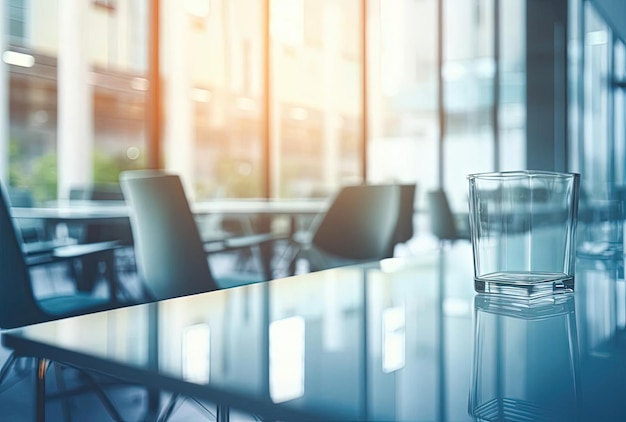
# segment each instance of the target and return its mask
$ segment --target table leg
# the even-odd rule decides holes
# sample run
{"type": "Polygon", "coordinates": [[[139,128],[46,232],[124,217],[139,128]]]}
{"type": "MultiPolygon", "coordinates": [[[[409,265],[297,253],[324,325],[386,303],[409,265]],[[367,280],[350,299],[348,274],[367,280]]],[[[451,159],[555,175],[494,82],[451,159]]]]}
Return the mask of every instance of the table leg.
{"type": "MultiPolygon", "coordinates": [[[[273,280],[272,262],[274,250],[274,242],[267,242],[259,246],[259,252],[262,269],[264,276],[266,280],[273,280]]],[[[262,215],[258,217],[259,233],[267,233],[271,232],[271,217],[266,215],[262,215]]]]}
{"type": "Polygon", "coordinates": [[[46,359],[40,358],[36,358],[36,366],[37,370],[36,375],[35,391],[36,409],[35,420],[38,422],[45,422],[45,407],[46,403],[45,382],[45,376],[50,362],[46,359]]]}

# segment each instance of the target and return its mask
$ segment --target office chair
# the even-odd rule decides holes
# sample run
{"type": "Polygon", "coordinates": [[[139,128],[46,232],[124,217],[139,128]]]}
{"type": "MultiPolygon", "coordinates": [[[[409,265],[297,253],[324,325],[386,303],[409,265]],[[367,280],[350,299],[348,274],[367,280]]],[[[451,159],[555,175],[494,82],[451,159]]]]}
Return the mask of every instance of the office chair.
{"type": "Polygon", "coordinates": [[[393,257],[395,246],[408,241],[415,235],[414,225],[415,199],[417,186],[414,184],[404,184],[399,185],[400,193],[400,203],[398,211],[398,217],[396,226],[387,256],[388,257],[393,257]]]}
{"type": "Polygon", "coordinates": [[[31,266],[48,264],[68,259],[72,257],[102,253],[111,253],[110,245],[92,245],[87,248],[77,245],[68,249],[57,249],[48,254],[41,254],[27,260],[22,251],[19,237],[16,232],[3,188],[0,185],[0,267],[2,275],[0,279],[0,328],[6,329],[109,309],[115,305],[117,299],[113,293],[107,298],[101,298],[86,294],[77,293],[68,295],[46,297],[41,299],[35,298],[31,281],[30,270],[31,266]]]}
{"type": "MultiPolygon", "coordinates": [[[[123,192],[131,211],[131,225],[133,233],[138,271],[144,282],[149,300],[158,300],[204,292],[262,281],[263,279],[238,274],[226,277],[215,278],[210,268],[207,255],[230,250],[227,246],[220,248],[206,248],[200,236],[197,224],[191,211],[179,176],[151,170],[136,170],[121,173],[120,178],[123,192]]],[[[237,247],[249,247],[249,244],[242,243],[237,247]]]]}
{"type": "Polygon", "coordinates": [[[445,192],[441,188],[427,192],[427,196],[428,210],[431,228],[431,232],[441,241],[470,240],[469,227],[469,222],[467,214],[457,219],[452,212],[445,192]]]}
{"type": "Polygon", "coordinates": [[[313,232],[296,234],[292,240],[292,247],[295,251],[290,261],[290,273],[294,270],[295,261],[302,257],[309,261],[310,270],[318,270],[356,263],[378,260],[387,257],[394,241],[397,225],[400,203],[400,188],[396,185],[359,185],[343,187],[335,197],[330,207],[313,232]]]}
{"type": "MultiPolygon", "coordinates": [[[[43,221],[36,219],[29,219],[27,220],[21,220],[17,222],[22,241],[28,243],[41,241],[45,239],[45,233],[43,221]]],[[[35,204],[34,196],[31,190],[26,188],[12,187],[7,187],[9,204],[12,207],[32,208],[35,204]]]]}

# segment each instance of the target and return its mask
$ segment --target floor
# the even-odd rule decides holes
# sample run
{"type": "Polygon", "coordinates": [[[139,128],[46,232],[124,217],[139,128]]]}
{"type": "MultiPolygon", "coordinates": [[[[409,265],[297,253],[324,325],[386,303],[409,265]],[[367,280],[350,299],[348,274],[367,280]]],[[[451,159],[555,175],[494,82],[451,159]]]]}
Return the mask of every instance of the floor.
{"type": "MultiPolygon", "coordinates": [[[[46,407],[46,421],[108,421],[115,420],[92,389],[73,395],[67,400],[63,400],[58,397],[58,380],[62,379],[67,390],[85,384],[85,377],[71,368],[62,369],[58,372],[52,366],[47,373],[47,392],[49,397],[46,407]]],[[[16,363],[0,386],[0,421],[34,421],[34,380],[35,374],[32,360],[22,359],[16,363]]],[[[100,383],[123,421],[142,421],[155,420],[154,416],[146,416],[148,397],[144,388],[114,383],[110,380],[99,378],[100,383]]],[[[71,292],[74,288],[74,283],[70,277],[66,265],[57,265],[50,267],[33,269],[32,274],[33,288],[37,297],[56,293],[71,292]]],[[[177,421],[215,420],[215,407],[210,404],[199,404],[190,399],[178,401],[176,407],[168,420],[177,421]]],[[[131,295],[140,295],[141,285],[134,269],[132,251],[122,251],[117,260],[119,268],[119,277],[131,295]]],[[[229,255],[213,257],[211,261],[212,269],[218,274],[232,270],[238,263],[236,257],[229,255]]],[[[396,249],[396,255],[412,254],[417,250],[430,248],[434,245],[430,239],[413,241],[396,249]]],[[[108,295],[108,290],[105,280],[99,280],[94,289],[95,295],[108,295]]],[[[231,413],[231,421],[251,421],[256,420],[253,416],[241,413],[231,413]]],[[[10,355],[9,351],[0,347],[0,365],[7,361],[10,355]]],[[[167,405],[170,395],[166,392],[162,392],[160,397],[161,409],[167,405]]],[[[303,263],[298,263],[297,272],[306,272],[308,267],[303,263]]]]}

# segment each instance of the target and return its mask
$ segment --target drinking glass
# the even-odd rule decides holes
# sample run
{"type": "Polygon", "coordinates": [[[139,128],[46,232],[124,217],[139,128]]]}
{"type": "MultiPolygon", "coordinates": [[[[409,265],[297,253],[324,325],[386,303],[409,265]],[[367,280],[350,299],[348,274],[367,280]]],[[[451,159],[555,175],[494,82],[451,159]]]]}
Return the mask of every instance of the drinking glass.
{"type": "Polygon", "coordinates": [[[468,175],[469,185],[469,208],[470,232],[473,249],[475,290],[479,292],[515,295],[531,299],[558,292],[571,292],[574,288],[576,233],[580,179],[579,174],[538,171],[512,171],[474,174],[468,175]]]}

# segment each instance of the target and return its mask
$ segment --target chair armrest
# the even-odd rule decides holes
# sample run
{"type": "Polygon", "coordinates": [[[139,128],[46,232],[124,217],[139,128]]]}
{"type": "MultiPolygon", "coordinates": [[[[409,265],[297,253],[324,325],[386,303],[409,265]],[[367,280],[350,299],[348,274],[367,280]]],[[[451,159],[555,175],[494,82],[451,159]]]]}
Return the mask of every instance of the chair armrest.
{"type": "Polygon", "coordinates": [[[52,257],[59,259],[68,259],[91,255],[113,250],[122,247],[118,241],[102,241],[104,242],[99,242],[64,246],[55,248],[52,253],[52,257]]]}
{"type": "Polygon", "coordinates": [[[116,241],[106,241],[97,243],[81,244],[67,245],[49,249],[47,252],[39,252],[28,255],[25,254],[25,259],[27,266],[31,267],[39,265],[43,265],[96,254],[112,251],[122,246],[116,241]]]}
{"type": "Polygon", "coordinates": [[[204,249],[207,254],[225,252],[249,248],[281,240],[285,240],[289,239],[289,235],[278,235],[271,233],[262,233],[250,235],[210,239],[204,241],[204,249]]]}

